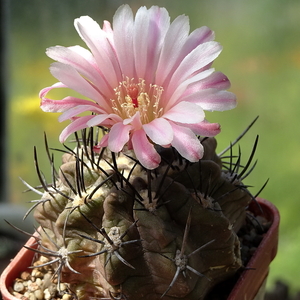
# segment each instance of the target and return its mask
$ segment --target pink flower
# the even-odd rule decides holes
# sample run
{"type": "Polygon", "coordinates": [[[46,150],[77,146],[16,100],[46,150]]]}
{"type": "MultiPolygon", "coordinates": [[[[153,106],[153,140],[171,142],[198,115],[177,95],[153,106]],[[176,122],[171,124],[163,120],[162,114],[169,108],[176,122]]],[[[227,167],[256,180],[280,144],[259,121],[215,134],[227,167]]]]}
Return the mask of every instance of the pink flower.
{"type": "Polygon", "coordinates": [[[69,120],[73,121],[62,131],[59,141],[64,142],[69,135],[78,130],[93,126],[102,126],[110,129],[102,139],[99,146],[106,146],[113,152],[121,152],[125,145],[134,150],[136,157],[145,168],[152,169],[158,166],[161,159],[154,146],[156,144],[165,147],[173,146],[183,157],[192,162],[198,161],[203,155],[203,148],[197,136],[214,136],[221,131],[218,123],[210,123],[205,120],[204,110],[213,111],[221,111],[231,109],[237,105],[235,95],[225,90],[230,87],[230,82],[225,75],[211,68],[212,63],[222,50],[220,44],[214,41],[214,34],[208,27],[201,27],[189,34],[189,19],[185,16],[179,16],[171,23],[167,9],[154,6],[149,9],[141,7],[134,18],[131,8],[127,5],[123,5],[117,10],[113,19],[113,29],[109,22],[105,21],[102,29],[94,20],[87,16],[83,16],[75,20],[75,27],[80,36],[90,49],[89,51],[79,46],[67,47],[58,46],[47,49],[47,55],[56,61],[50,67],[51,74],[61,82],[45,88],[40,93],[42,110],[49,112],[63,112],[58,121],[69,120]],[[46,98],[47,93],[52,89],[66,87],[74,90],[92,101],[73,97],[67,97],[59,101],[46,98]],[[91,115],[77,116],[86,111],[92,111],[91,115]]]}

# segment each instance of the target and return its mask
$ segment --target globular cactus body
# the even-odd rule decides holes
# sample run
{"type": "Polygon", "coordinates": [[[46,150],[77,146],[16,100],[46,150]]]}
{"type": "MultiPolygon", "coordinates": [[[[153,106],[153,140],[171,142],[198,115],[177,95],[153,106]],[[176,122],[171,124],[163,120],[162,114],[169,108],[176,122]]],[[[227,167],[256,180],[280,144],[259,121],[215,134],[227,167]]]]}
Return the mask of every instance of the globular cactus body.
{"type": "Polygon", "coordinates": [[[239,240],[237,234],[245,218],[245,209],[253,198],[237,177],[233,180],[228,170],[224,170],[220,158],[215,154],[216,142],[212,137],[202,141],[205,150],[203,159],[196,163],[184,161],[173,148],[159,149],[163,163],[156,169],[151,171],[143,169],[129,153],[115,155],[107,150],[99,154],[92,153],[86,143],[78,144],[77,149],[63,155],[63,163],[52,185],[47,187],[40,204],[35,210],[35,218],[41,226],[41,250],[49,254],[65,251],[55,262],[59,281],[68,282],[71,290],[81,299],[144,299],[152,300],[161,299],[183,299],[188,300],[203,299],[212,287],[233,275],[242,265],[239,240]]]}

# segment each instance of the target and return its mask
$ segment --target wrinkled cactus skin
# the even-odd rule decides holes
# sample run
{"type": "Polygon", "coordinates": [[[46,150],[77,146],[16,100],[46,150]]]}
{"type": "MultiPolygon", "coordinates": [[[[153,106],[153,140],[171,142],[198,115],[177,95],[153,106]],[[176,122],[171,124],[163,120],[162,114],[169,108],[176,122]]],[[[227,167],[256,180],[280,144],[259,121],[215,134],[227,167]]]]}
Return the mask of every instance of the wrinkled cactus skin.
{"type": "Polygon", "coordinates": [[[238,179],[232,179],[232,174],[223,169],[221,159],[215,154],[216,144],[215,138],[207,138],[202,142],[205,149],[205,155],[202,160],[196,163],[191,163],[184,160],[171,148],[159,149],[163,163],[155,170],[147,171],[134,161],[132,153],[113,155],[107,149],[104,153],[92,155],[88,147],[78,146],[74,152],[63,154],[63,161],[55,181],[44,193],[41,204],[36,207],[34,215],[43,230],[40,230],[41,240],[44,249],[55,251],[62,247],[67,248],[67,259],[71,269],[64,263],[60,276],[62,282],[68,282],[79,299],[89,299],[93,297],[99,299],[146,299],[150,300],[163,299],[202,299],[218,283],[232,276],[242,265],[240,254],[240,246],[237,233],[245,218],[245,209],[252,199],[251,195],[238,179]]]}

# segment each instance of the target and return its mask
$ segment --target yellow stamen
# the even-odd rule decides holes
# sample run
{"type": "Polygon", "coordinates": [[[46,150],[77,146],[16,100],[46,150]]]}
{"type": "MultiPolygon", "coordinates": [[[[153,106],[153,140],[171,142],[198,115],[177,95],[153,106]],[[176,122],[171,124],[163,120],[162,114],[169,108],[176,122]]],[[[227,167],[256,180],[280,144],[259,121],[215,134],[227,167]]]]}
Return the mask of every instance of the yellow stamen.
{"type": "Polygon", "coordinates": [[[112,108],[114,112],[124,119],[132,117],[138,110],[140,113],[141,123],[144,124],[148,123],[154,119],[160,117],[163,112],[163,107],[160,106],[160,102],[163,91],[163,88],[159,86],[150,84],[147,86],[144,79],[139,79],[139,83],[135,83],[133,79],[126,78],[126,80],[122,81],[117,88],[114,89],[116,98],[111,99],[112,104],[112,108]]]}

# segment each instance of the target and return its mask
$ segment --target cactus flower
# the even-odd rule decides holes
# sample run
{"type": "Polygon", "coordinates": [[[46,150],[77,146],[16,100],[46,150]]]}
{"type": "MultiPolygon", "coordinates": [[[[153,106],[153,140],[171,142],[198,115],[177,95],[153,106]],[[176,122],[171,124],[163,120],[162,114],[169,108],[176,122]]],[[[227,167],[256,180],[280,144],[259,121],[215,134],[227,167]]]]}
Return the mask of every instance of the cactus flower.
{"type": "Polygon", "coordinates": [[[60,141],[64,142],[70,134],[82,129],[94,126],[100,126],[109,129],[100,142],[98,147],[107,147],[113,152],[119,152],[125,148],[132,149],[140,163],[148,169],[154,169],[159,165],[161,158],[154,146],[174,147],[183,157],[192,162],[198,161],[203,155],[203,148],[197,136],[215,136],[220,130],[219,124],[207,122],[204,111],[222,111],[234,108],[236,104],[236,99],[233,93],[226,91],[230,86],[229,78],[210,67],[222,50],[221,45],[214,41],[214,34],[208,27],[201,27],[190,33],[189,20],[187,16],[181,15],[172,22],[166,9],[154,6],[149,9],[141,7],[134,16],[129,5],[123,5],[115,13],[112,25],[105,20],[102,29],[91,17],[83,16],[75,20],[75,28],[90,50],[77,46],[67,47],[57,46],[47,49],[47,55],[56,61],[50,67],[51,74],[60,81],[40,91],[41,109],[47,112],[62,112],[58,121],[72,120],[70,124],[61,132],[60,141]],[[85,99],[69,96],[57,101],[47,98],[48,92],[56,88],[69,88],[83,95],[85,99]],[[91,114],[80,114],[91,111],[91,114]]]}

